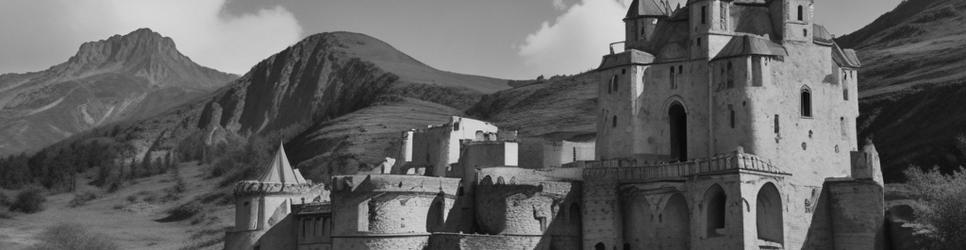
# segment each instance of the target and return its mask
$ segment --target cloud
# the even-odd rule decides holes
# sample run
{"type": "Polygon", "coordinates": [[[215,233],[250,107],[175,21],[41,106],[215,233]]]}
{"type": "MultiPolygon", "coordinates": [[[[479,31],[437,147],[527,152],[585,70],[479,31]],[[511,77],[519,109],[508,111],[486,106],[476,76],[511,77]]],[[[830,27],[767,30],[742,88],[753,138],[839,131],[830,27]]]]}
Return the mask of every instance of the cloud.
{"type": "Polygon", "coordinates": [[[523,44],[517,47],[517,53],[523,60],[526,67],[535,75],[572,74],[582,72],[595,67],[599,64],[601,57],[608,52],[608,43],[624,40],[624,28],[622,19],[629,5],[625,2],[620,2],[613,0],[583,0],[568,9],[551,23],[545,21],[538,30],[527,35],[523,44]]]}
{"type": "Polygon", "coordinates": [[[560,10],[564,10],[567,8],[567,4],[563,1],[565,0],[553,0],[553,5],[555,9],[560,10]]]}
{"type": "Polygon", "coordinates": [[[199,64],[228,72],[241,74],[247,72],[254,64],[294,43],[301,37],[302,29],[292,13],[280,6],[261,9],[250,13],[230,14],[224,9],[227,0],[193,0],[189,1],[151,0],[134,1],[126,0],[98,0],[86,1],[64,0],[40,1],[15,0],[0,5],[0,31],[5,37],[0,42],[0,73],[40,70],[67,60],[83,42],[104,39],[112,35],[128,33],[138,28],[146,27],[173,39],[181,52],[199,64]]]}

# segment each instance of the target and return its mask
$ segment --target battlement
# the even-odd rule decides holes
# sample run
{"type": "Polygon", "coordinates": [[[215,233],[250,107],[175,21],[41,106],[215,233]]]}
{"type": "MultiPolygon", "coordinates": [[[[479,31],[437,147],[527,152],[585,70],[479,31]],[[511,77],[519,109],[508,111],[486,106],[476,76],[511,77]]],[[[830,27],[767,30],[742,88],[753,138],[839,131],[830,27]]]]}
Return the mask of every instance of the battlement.
{"type": "Polygon", "coordinates": [[[268,182],[264,182],[252,180],[245,181],[241,181],[236,184],[234,188],[234,196],[259,195],[284,194],[303,194],[311,192],[311,191],[318,186],[305,183],[288,183],[268,182]]]}
{"type": "Polygon", "coordinates": [[[579,168],[584,168],[584,177],[597,177],[614,176],[620,179],[634,180],[676,178],[698,175],[742,171],[742,170],[781,175],[791,175],[776,166],[769,160],[750,154],[733,152],[708,158],[694,159],[685,162],[663,163],[641,163],[634,160],[615,160],[580,162],[573,164],[579,168]]]}
{"type": "Polygon", "coordinates": [[[358,191],[375,192],[425,193],[435,194],[449,190],[454,190],[459,186],[460,178],[452,178],[425,176],[403,175],[348,175],[332,177],[333,192],[354,192],[358,191]]]}

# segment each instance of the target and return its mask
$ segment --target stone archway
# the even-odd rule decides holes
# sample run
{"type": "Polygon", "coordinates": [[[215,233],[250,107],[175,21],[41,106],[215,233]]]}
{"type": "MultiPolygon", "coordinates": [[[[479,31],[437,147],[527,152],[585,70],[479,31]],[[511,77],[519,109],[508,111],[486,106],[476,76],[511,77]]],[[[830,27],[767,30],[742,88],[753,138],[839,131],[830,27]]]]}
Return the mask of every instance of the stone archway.
{"type": "Polygon", "coordinates": [[[756,219],[757,235],[759,239],[779,243],[783,243],[783,222],[782,207],[780,193],[775,185],[771,183],[767,183],[759,190],[756,200],[756,219]]]}
{"type": "Polygon", "coordinates": [[[666,203],[660,215],[661,219],[660,226],[661,229],[657,231],[657,241],[660,243],[658,249],[675,250],[685,250],[690,249],[690,215],[687,203],[683,195],[679,194],[673,194],[666,203]]]}

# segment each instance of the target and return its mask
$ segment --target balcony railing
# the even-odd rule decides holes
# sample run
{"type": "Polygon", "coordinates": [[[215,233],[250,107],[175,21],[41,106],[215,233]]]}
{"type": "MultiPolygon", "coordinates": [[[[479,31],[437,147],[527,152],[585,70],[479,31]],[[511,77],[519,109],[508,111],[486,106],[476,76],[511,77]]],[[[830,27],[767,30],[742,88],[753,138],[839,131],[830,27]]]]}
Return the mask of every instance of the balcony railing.
{"type": "Polygon", "coordinates": [[[636,180],[647,179],[658,179],[684,177],[702,174],[721,172],[732,170],[746,170],[783,175],[789,175],[768,160],[751,154],[733,152],[727,154],[681,162],[659,163],[640,163],[634,160],[613,160],[582,162],[577,162],[573,166],[584,168],[584,176],[605,176],[613,173],[620,179],[636,180]]]}

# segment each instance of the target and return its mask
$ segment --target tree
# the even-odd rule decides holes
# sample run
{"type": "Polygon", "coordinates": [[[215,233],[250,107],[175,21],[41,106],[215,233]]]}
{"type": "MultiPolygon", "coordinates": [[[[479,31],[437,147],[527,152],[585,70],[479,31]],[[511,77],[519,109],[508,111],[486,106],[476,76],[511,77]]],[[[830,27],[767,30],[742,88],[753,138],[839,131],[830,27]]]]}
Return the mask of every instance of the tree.
{"type": "Polygon", "coordinates": [[[908,183],[918,195],[919,202],[923,205],[916,213],[919,218],[919,222],[930,226],[928,235],[929,239],[924,241],[931,245],[928,249],[966,249],[966,213],[962,212],[966,210],[966,170],[960,168],[947,175],[942,174],[937,167],[924,171],[917,167],[910,167],[904,171],[908,183]]]}
{"type": "Polygon", "coordinates": [[[9,208],[10,211],[18,211],[26,213],[35,213],[43,210],[46,199],[44,195],[42,190],[38,188],[28,188],[18,193],[13,203],[9,208]]]}

